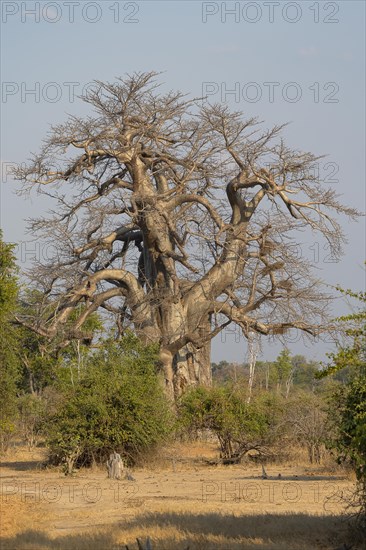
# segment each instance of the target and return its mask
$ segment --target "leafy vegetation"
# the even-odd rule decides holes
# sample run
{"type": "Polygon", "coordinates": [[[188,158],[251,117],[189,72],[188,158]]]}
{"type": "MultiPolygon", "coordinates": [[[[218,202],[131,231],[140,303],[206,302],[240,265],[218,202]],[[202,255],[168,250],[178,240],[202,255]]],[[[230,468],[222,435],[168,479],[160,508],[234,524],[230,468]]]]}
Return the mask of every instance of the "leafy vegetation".
{"type": "MultiPolygon", "coordinates": [[[[311,392],[317,387],[326,385],[326,381],[316,379],[316,374],[320,369],[320,364],[314,361],[309,361],[302,355],[297,355],[291,356],[288,350],[284,348],[274,361],[263,361],[257,360],[255,368],[255,372],[254,389],[280,393],[287,396],[294,390],[300,389],[311,392]]],[[[221,361],[218,363],[212,363],[212,374],[214,383],[219,385],[227,383],[241,383],[243,386],[247,384],[249,373],[249,365],[246,363],[239,364],[226,361],[221,361]]]]}
{"type": "Polygon", "coordinates": [[[312,392],[298,391],[287,404],[286,409],[287,422],[290,427],[290,434],[292,441],[306,448],[310,464],[320,464],[325,453],[326,446],[331,436],[330,428],[330,424],[327,413],[325,394],[312,392]]]}
{"type": "Polygon", "coordinates": [[[349,372],[347,383],[336,388],[333,397],[330,414],[334,415],[334,424],[336,435],[333,446],[338,453],[338,462],[348,461],[352,466],[357,476],[356,506],[360,509],[359,519],[363,529],[366,530],[366,307],[366,292],[356,293],[350,290],[338,289],[347,297],[355,299],[360,303],[360,308],[352,314],[338,318],[338,322],[345,325],[344,332],[346,336],[346,342],[340,346],[338,352],[329,355],[330,363],[322,373],[323,376],[336,373],[347,368],[349,372]]]}
{"type": "MultiPolygon", "coordinates": [[[[278,457],[291,446],[307,449],[309,462],[320,464],[328,445],[336,451],[339,462],[351,463],[357,477],[357,504],[365,527],[366,496],[366,314],[364,309],[338,319],[345,338],[336,353],[331,354],[329,364],[322,371],[319,364],[300,355],[291,356],[289,350],[283,349],[274,361],[256,362],[252,387],[248,386],[250,365],[231,364],[225,361],[212,365],[213,387],[200,386],[189,389],[180,399],[176,411],[167,399],[158,365],[158,345],[146,346],[130,331],[116,341],[115,335],[102,339],[105,332],[101,318],[95,313],[89,316],[78,336],[62,346],[57,346],[57,337],[52,343],[44,336],[14,323],[20,310],[24,319],[40,301],[50,300],[33,290],[28,292],[27,305],[20,299],[13,245],[4,243],[1,238],[0,263],[0,339],[1,403],[0,436],[1,451],[5,452],[13,434],[20,436],[31,448],[45,440],[51,464],[62,465],[69,475],[77,467],[104,463],[112,450],[118,452],[132,465],[152,449],[157,448],[174,433],[196,436],[206,430],[217,438],[223,463],[236,463],[246,454],[254,452],[258,457],[278,457]],[[331,392],[334,406],[327,410],[326,401],[331,392]],[[97,346],[90,345],[97,339],[97,346]]],[[[83,315],[85,305],[79,304],[63,327],[62,339],[77,318],[83,315]]],[[[366,295],[343,290],[346,297],[355,298],[364,306],[366,295]]]]}
{"type": "Polygon", "coordinates": [[[64,462],[69,474],[75,465],[89,465],[94,462],[103,462],[113,450],[121,453],[130,462],[134,462],[144,452],[160,442],[168,435],[172,426],[170,410],[164,394],[162,385],[156,373],[157,351],[156,346],[144,347],[136,337],[129,333],[118,342],[110,339],[103,342],[99,351],[87,358],[83,373],[79,380],[74,380],[68,368],[64,367],[60,384],[63,397],[60,405],[50,419],[47,435],[47,443],[50,449],[51,461],[58,464],[64,462]]]}
{"type": "Polygon", "coordinates": [[[11,437],[16,427],[17,409],[17,404],[16,393],[20,367],[19,356],[18,333],[12,322],[17,303],[18,291],[17,269],[15,261],[14,250],[14,245],[3,242],[1,230],[0,233],[0,381],[0,401],[1,405],[0,409],[0,450],[5,451],[9,443],[11,437]]]}
{"type": "Polygon", "coordinates": [[[246,396],[238,387],[228,386],[208,388],[204,387],[195,388],[185,394],[180,401],[179,411],[182,424],[191,434],[196,433],[200,430],[209,430],[216,435],[220,446],[222,460],[231,462],[239,460],[245,453],[262,445],[268,432],[270,423],[268,414],[255,403],[247,403],[246,396]]]}

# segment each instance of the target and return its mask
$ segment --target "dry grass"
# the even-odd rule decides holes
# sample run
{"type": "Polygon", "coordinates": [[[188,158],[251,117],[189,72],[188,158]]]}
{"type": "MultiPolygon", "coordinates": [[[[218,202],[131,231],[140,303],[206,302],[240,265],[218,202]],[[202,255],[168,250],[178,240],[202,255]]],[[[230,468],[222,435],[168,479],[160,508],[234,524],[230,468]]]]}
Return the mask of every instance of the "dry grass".
{"type": "Polygon", "coordinates": [[[1,466],[1,550],[101,550],[124,549],[127,543],[131,549],[137,549],[136,537],[142,539],[151,538],[154,550],[184,550],[189,544],[190,550],[234,550],[238,549],[265,550],[333,550],[345,542],[348,536],[341,503],[336,491],[350,489],[353,483],[337,471],[329,475],[320,468],[305,468],[297,464],[266,466],[270,479],[262,480],[258,465],[205,467],[189,460],[213,455],[212,445],[198,444],[168,449],[170,459],[150,464],[150,468],[135,469],[133,474],[137,482],[110,482],[103,470],[81,471],[73,478],[67,478],[56,470],[40,470],[37,466],[42,460],[42,453],[38,450],[32,454],[20,449],[6,457],[1,466]]]}
{"type": "Polygon", "coordinates": [[[135,541],[137,537],[144,539],[149,535],[156,550],[182,550],[189,545],[190,550],[234,550],[238,549],[265,550],[298,550],[333,549],[347,538],[346,525],[339,523],[340,519],[333,516],[311,516],[304,514],[271,514],[240,516],[210,513],[198,514],[177,511],[173,513],[157,513],[140,516],[122,525],[116,525],[107,530],[99,530],[55,536],[46,532],[29,529],[2,539],[1,550],[21,549],[26,550],[54,550],[92,550],[124,548],[126,543],[131,548],[137,548],[135,541]]]}
{"type": "Polygon", "coordinates": [[[156,451],[153,451],[143,456],[138,464],[138,467],[153,471],[160,470],[171,470],[178,462],[182,467],[187,464],[190,469],[194,463],[199,465],[201,460],[216,460],[219,452],[217,442],[211,440],[206,442],[200,442],[180,443],[178,442],[173,445],[169,445],[156,451]]]}

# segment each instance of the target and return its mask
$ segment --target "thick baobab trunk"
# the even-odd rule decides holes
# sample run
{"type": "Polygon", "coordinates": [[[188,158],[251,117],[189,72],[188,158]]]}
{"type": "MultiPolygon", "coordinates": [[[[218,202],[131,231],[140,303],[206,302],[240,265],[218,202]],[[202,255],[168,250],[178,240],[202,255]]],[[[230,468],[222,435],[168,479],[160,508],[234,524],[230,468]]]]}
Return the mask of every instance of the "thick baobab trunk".
{"type": "MultiPolygon", "coordinates": [[[[183,346],[177,352],[173,353],[169,348],[169,343],[165,346],[163,345],[160,350],[160,360],[162,365],[165,378],[165,383],[167,395],[172,399],[177,400],[190,386],[203,385],[208,386],[212,384],[211,369],[211,341],[208,339],[197,349],[190,343],[183,346]]],[[[210,330],[210,320],[208,316],[207,319],[199,328],[199,336],[204,339],[208,334],[210,330]]]]}
{"type": "Polygon", "coordinates": [[[211,353],[211,343],[207,342],[200,350],[195,350],[191,344],[185,346],[173,356],[168,350],[162,348],[160,352],[160,361],[164,372],[166,392],[169,398],[176,400],[191,386],[201,385],[210,386],[212,382],[210,357],[211,353]]]}
{"type": "MultiPolygon", "coordinates": [[[[199,385],[209,386],[212,384],[211,363],[211,340],[207,339],[200,348],[196,349],[192,344],[188,344],[181,349],[174,357],[173,362],[173,371],[174,393],[176,398],[181,396],[188,387],[199,385]]],[[[210,332],[211,324],[210,318],[208,315],[206,320],[200,323],[197,332],[199,338],[205,340],[210,332]]]]}
{"type": "Polygon", "coordinates": [[[212,382],[211,369],[211,346],[209,341],[203,347],[196,351],[191,344],[187,345],[174,356],[173,363],[173,376],[175,392],[175,395],[179,397],[189,386],[199,385],[210,386],[212,382]]]}

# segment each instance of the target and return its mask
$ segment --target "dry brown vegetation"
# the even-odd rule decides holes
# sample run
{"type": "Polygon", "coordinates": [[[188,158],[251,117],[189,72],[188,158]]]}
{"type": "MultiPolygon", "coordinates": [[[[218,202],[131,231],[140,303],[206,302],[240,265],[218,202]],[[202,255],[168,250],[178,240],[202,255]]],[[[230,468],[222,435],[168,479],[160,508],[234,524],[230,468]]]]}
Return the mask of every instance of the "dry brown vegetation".
{"type": "Polygon", "coordinates": [[[342,472],[327,472],[320,468],[308,468],[300,461],[277,465],[267,464],[268,480],[261,479],[261,466],[249,463],[232,466],[206,466],[200,457],[212,458],[217,450],[209,443],[176,446],[165,453],[169,457],[133,471],[134,480],[110,481],[103,469],[81,470],[73,477],[66,477],[57,469],[42,469],[40,465],[44,457],[40,449],[30,452],[22,448],[13,449],[4,458],[1,465],[1,550],[49,550],[53,549],[72,550],[123,549],[127,543],[130,549],[137,549],[136,538],[151,538],[154,550],[184,549],[189,545],[190,550],[217,549],[289,550],[334,549],[342,546],[349,538],[340,493],[352,488],[353,484],[342,472]]]}

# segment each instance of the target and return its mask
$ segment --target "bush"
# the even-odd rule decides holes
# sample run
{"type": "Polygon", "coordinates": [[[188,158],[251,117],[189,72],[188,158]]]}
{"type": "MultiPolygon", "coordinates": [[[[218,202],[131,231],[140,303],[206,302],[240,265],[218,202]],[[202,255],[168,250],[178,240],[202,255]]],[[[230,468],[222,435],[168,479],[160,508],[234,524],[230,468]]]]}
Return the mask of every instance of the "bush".
{"type": "Polygon", "coordinates": [[[288,428],[290,438],[294,442],[306,448],[310,464],[321,464],[331,433],[329,417],[327,413],[325,396],[317,393],[299,391],[288,400],[285,418],[288,428]]]}
{"type": "Polygon", "coordinates": [[[336,438],[333,444],[338,452],[338,462],[348,461],[357,475],[357,486],[355,495],[354,504],[358,509],[358,518],[364,537],[366,533],[366,292],[355,292],[338,288],[344,295],[357,300],[361,308],[348,315],[336,319],[342,324],[345,336],[345,344],[339,348],[336,353],[329,354],[331,362],[320,375],[335,374],[347,369],[346,384],[334,392],[332,412],[335,423],[336,438]]]}
{"type": "Polygon", "coordinates": [[[14,253],[14,245],[3,242],[1,229],[0,232],[0,382],[0,453],[5,452],[8,448],[10,441],[16,430],[17,412],[17,404],[16,399],[20,365],[19,357],[18,332],[13,324],[14,318],[16,312],[18,291],[17,270],[14,253]]]}
{"type": "Polygon", "coordinates": [[[340,460],[349,458],[355,470],[357,478],[366,484],[366,383],[366,368],[362,368],[358,373],[344,390],[343,395],[337,406],[341,404],[340,409],[341,414],[339,430],[339,437],[337,441],[340,454],[340,460]]]}
{"type": "Polygon", "coordinates": [[[357,479],[357,484],[353,504],[359,510],[358,519],[363,530],[366,535],[366,367],[363,366],[356,371],[347,385],[338,388],[333,397],[333,406],[336,436],[333,446],[338,450],[338,463],[349,463],[355,471],[357,479]]]}
{"type": "Polygon", "coordinates": [[[263,443],[269,428],[269,423],[265,413],[255,402],[247,403],[244,394],[234,387],[225,386],[212,388],[202,387],[197,387],[189,391],[181,398],[178,409],[180,422],[184,430],[191,434],[203,429],[209,429],[217,436],[220,446],[222,460],[229,462],[238,461],[245,453],[252,449],[258,449],[263,443]]]}
{"type": "Polygon", "coordinates": [[[87,360],[82,378],[74,385],[67,381],[68,370],[64,369],[64,379],[60,382],[63,398],[56,412],[50,416],[47,441],[50,449],[50,461],[55,464],[66,463],[66,473],[71,473],[74,466],[88,466],[95,462],[104,462],[112,451],[116,451],[123,455],[128,462],[134,463],[140,455],[166,438],[172,425],[171,418],[171,411],[156,371],[157,357],[157,347],[145,347],[130,333],[120,341],[106,340],[100,350],[87,360]]]}

